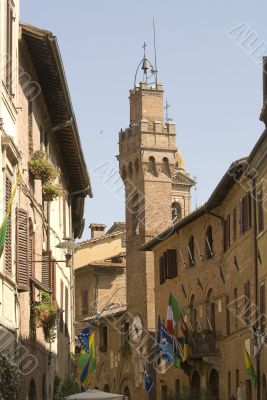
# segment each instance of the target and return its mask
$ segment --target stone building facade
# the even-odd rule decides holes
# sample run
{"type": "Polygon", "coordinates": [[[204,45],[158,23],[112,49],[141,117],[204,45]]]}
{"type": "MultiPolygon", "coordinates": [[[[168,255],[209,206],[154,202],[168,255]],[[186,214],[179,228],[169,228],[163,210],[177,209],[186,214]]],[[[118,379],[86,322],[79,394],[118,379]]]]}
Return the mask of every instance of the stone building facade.
{"type": "MultiPolygon", "coordinates": [[[[127,351],[127,346],[123,346],[126,341],[127,324],[126,303],[126,288],[125,223],[115,222],[112,227],[105,233],[105,224],[90,224],[91,232],[91,239],[80,243],[75,252],[74,260],[75,274],[75,285],[76,337],[87,324],[93,324],[95,335],[95,341],[97,364],[97,368],[91,379],[90,386],[99,388],[101,390],[117,393],[128,393],[129,389],[124,381],[123,368],[127,354],[123,354],[123,350],[127,351]]],[[[77,343],[76,354],[80,350],[78,341],[77,343]]],[[[77,371],[78,376],[81,371],[77,371]]]]}
{"type": "MultiPolygon", "coordinates": [[[[191,334],[189,339],[190,357],[180,370],[173,367],[157,370],[156,385],[157,398],[165,399],[169,396],[179,398],[191,391],[193,397],[199,397],[203,391],[214,399],[225,399],[237,395],[238,386],[242,391],[244,399],[267,399],[266,381],[267,361],[265,344],[255,355],[252,337],[252,326],[256,327],[262,335],[266,335],[266,201],[266,159],[267,143],[265,130],[247,158],[236,161],[232,164],[206,203],[198,209],[173,225],[171,234],[169,229],[151,240],[143,246],[143,250],[154,253],[155,287],[155,319],[159,315],[165,321],[169,295],[171,291],[188,314],[184,319],[190,328],[191,334]],[[244,364],[243,351],[244,345],[250,356],[258,379],[258,388],[254,389],[244,364]],[[175,261],[168,258],[169,253],[175,254],[175,261]]],[[[266,102],[260,118],[266,123],[266,102]]],[[[181,328],[178,324],[176,334],[178,338],[182,336],[181,328]]]]}
{"type": "Polygon", "coordinates": [[[88,195],[92,195],[89,177],[84,160],[76,122],[72,107],[60,54],[56,39],[52,33],[24,24],[19,24],[19,4],[9,1],[1,1],[0,23],[1,53],[1,101],[0,105],[1,129],[1,214],[3,218],[18,176],[20,176],[19,183],[11,209],[4,252],[1,258],[0,277],[0,317],[1,339],[5,338],[6,347],[1,340],[1,352],[11,358],[16,354],[18,364],[22,373],[21,379],[20,399],[52,399],[55,374],[63,380],[71,372],[70,353],[74,336],[73,325],[74,321],[73,286],[73,273],[70,260],[66,250],[56,247],[68,237],[74,239],[81,234],[82,226],[84,198],[88,195]],[[35,325],[32,306],[38,298],[41,291],[49,292],[56,304],[64,311],[57,330],[55,340],[51,345],[45,342],[42,329],[35,325]],[[60,168],[61,174],[56,180],[62,187],[62,194],[57,198],[52,200],[45,197],[41,180],[31,174],[28,163],[33,153],[40,150],[45,152],[51,160],[53,165],[60,168]],[[7,56],[2,57],[3,43],[8,43],[7,56]],[[20,359],[19,354],[25,358],[24,362],[20,359]],[[11,62],[8,55],[12,53],[11,62]],[[2,77],[8,72],[9,76],[2,77]],[[10,20],[6,20],[10,14],[10,20]]]}

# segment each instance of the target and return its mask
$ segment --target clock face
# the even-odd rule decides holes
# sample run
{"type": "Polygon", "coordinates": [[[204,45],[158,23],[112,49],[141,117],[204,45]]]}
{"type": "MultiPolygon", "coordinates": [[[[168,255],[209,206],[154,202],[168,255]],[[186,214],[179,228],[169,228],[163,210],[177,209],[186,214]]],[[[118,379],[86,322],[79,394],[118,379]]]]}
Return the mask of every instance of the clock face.
{"type": "Polygon", "coordinates": [[[143,332],[143,327],[141,319],[139,316],[135,316],[132,323],[131,332],[132,340],[136,343],[137,343],[141,340],[143,332]]]}

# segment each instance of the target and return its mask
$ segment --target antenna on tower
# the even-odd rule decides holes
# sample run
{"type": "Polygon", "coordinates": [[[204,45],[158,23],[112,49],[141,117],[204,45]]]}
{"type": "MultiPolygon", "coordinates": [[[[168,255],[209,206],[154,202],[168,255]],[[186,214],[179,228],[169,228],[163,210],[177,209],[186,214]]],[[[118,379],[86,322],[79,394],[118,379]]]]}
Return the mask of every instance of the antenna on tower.
{"type": "Polygon", "coordinates": [[[170,119],[168,113],[168,109],[171,107],[169,103],[168,102],[167,97],[166,99],[166,103],[164,108],[166,112],[166,122],[170,121],[170,119]]]}
{"type": "Polygon", "coordinates": [[[156,40],[156,36],[155,21],[153,17],[153,26],[154,42],[154,62],[155,72],[154,70],[155,76],[155,80],[157,86],[157,72],[158,74],[157,65],[157,57],[156,40]]]}

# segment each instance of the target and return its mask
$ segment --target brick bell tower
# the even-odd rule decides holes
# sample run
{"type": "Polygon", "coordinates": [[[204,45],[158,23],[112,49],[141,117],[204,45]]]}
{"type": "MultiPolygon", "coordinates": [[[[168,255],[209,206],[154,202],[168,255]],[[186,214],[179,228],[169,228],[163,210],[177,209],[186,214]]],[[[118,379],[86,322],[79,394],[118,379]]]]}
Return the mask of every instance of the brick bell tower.
{"type": "MultiPolygon", "coordinates": [[[[126,226],[126,238],[127,244],[126,248],[127,272],[127,306],[130,315],[137,316],[141,319],[144,330],[154,335],[155,331],[154,266],[153,253],[140,251],[140,247],[147,241],[165,230],[172,222],[172,177],[174,169],[177,164],[177,156],[175,124],[164,120],[163,85],[156,81],[152,85],[148,83],[148,77],[149,62],[145,56],[141,63],[144,77],[143,81],[130,90],[130,126],[119,134],[119,161],[120,173],[125,186],[126,226]]],[[[140,398],[145,397],[141,383],[141,388],[135,387],[136,394],[140,391],[140,398]]],[[[138,356],[133,350],[131,358],[135,365],[138,360],[138,356]]],[[[156,72],[152,69],[152,74],[156,72]]]]}

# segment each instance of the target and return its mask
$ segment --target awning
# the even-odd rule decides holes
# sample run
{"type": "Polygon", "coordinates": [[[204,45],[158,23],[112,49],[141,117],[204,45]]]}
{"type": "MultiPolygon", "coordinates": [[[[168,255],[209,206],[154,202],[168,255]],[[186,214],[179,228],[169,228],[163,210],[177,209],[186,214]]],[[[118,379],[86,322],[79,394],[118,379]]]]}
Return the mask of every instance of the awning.
{"type": "Polygon", "coordinates": [[[110,393],[105,392],[94,389],[91,389],[87,391],[86,392],[72,395],[65,398],[67,400],[88,400],[106,400],[127,399],[127,397],[123,395],[116,394],[110,393]]]}

